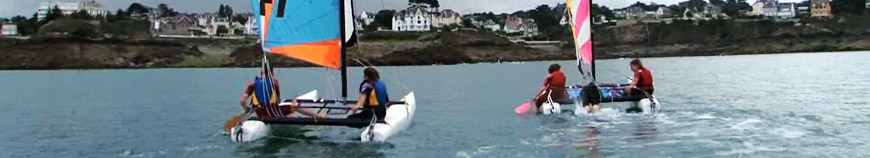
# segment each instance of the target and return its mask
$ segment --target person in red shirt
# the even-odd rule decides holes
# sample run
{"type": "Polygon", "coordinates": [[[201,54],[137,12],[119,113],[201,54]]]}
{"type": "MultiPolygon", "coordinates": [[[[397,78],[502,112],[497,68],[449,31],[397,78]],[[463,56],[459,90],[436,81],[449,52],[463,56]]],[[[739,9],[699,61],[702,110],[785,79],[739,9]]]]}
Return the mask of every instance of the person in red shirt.
{"type": "Polygon", "coordinates": [[[536,112],[541,112],[541,105],[548,100],[548,96],[552,98],[554,102],[560,102],[568,98],[567,93],[565,88],[566,82],[566,77],[564,73],[560,71],[561,67],[559,64],[552,64],[548,70],[549,74],[545,78],[543,86],[540,91],[539,95],[535,99],[536,112]]]}
{"type": "Polygon", "coordinates": [[[635,59],[630,62],[631,69],[635,72],[633,83],[631,83],[629,87],[625,89],[625,92],[630,95],[645,95],[647,94],[652,95],[654,91],[653,80],[653,76],[651,71],[645,67],[639,59],[635,59]]]}

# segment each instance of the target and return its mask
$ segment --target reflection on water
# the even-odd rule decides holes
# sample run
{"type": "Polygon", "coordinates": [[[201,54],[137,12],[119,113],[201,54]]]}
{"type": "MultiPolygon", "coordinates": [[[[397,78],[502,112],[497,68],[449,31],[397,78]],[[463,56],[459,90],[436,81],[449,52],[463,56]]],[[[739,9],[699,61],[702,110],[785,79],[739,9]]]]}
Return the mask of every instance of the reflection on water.
{"type": "Polygon", "coordinates": [[[584,151],[588,152],[586,153],[587,157],[603,157],[603,155],[598,151],[599,145],[599,136],[600,132],[598,128],[597,127],[593,125],[588,125],[590,126],[587,126],[585,131],[584,138],[581,143],[575,144],[575,149],[580,151],[584,151]]]}
{"type": "Polygon", "coordinates": [[[633,134],[634,138],[637,139],[654,139],[655,134],[657,130],[656,127],[655,118],[654,116],[650,116],[648,117],[644,117],[643,120],[637,123],[636,131],[633,134]]]}
{"type": "Polygon", "coordinates": [[[299,126],[273,125],[270,136],[260,141],[253,142],[249,144],[240,145],[237,150],[237,155],[248,155],[254,157],[386,157],[380,150],[392,148],[392,144],[376,143],[363,143],[352,140],[330,140],[326,137],[308,136],[305,134],[314,130],[299,126]]]}

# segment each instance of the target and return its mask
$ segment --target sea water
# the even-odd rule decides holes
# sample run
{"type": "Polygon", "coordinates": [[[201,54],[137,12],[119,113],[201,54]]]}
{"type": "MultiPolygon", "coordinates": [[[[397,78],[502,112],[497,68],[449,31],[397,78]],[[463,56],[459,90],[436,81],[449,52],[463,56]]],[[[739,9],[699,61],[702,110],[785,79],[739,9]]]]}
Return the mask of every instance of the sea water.
{"type": "MultiPolygon", "coordinates": [[[[580,81],[573,61],[527,62],[520,64],[481,64],[437,66],[381,67],[381,77],[388,81],[390,97],[396,99],[411,91],[416,93],[418,108],[411,127],[382,143],[357,143],[361,129],[338,127],[292,126],[273,126],[272,136],[252,143],[236,144],[220,132],[220,127],[229,116],[241,112],[238,103],[245,86],[260,70],[243,68],[207,69],[78,70],[36,71],[0,71],[0,143],[0,157],[588,157],[869,157],[870,143],[870,52],[826,53],[693,57],[649,58],[642,61],[655,75],[656,94],[664,108],[661,113],[653,115],[626,114],[621,112],[629,103],[604,104],[607,113],[593,117],[573,115],[569,113],[553,116],[528,115],[518,116],[513,113],[514,106],[529,100],[540,86],[550,63],[561,63],[572,84],[580,81]]],[[[319,89],[323,98],[338,98],[340,93],[338,73],[321,68],[278,68],[277,72],[285,98],[319,89]]],[[[598,76],[600,82],[625,82],[625,76],[631,75],[627,59],[597,60],[598,76]]],[[[350,97],[355,97],[362,73],[360,68],[350,68],[350,97]]]]}

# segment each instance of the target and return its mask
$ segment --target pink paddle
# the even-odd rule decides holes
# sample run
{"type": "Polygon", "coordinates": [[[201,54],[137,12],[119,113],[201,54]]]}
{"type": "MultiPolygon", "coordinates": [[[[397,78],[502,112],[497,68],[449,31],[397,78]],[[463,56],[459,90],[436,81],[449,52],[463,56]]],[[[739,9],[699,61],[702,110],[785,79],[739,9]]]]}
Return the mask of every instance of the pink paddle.
{"type": "Polygon", "coordinates": [[[519,105],[519,106],[516,107],[515,111],[517,115],[522,115],[527,113],[531,109],[532,105],[532,101],[530,101],[519,105]]]}

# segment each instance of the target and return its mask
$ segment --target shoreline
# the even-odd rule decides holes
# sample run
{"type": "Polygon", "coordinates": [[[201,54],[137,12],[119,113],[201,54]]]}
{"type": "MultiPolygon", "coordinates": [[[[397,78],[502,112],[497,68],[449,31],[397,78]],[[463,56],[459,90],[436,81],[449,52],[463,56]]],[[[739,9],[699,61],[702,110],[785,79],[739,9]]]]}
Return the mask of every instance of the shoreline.
{"type": "MultiPolygon", "coordinates": [[[[244,67],[222,66],[203,66],[201,67],[159,67],[137,68],[70,68],[48,69],[0,69],[0,72],[29,71],[88,71],[111,70],[156,70],[167,69],[172,70],[195,69],[245,69],[258,68],[258,66],[244,67]]],[[[658,58],[676,58],[699,57],[735,56],[767,55],[803,54],[834,53],[851,53],[870,52],[870,50],[850,50],[846,51],[835,51],[813,52],[792,52],[770,53],[752,53],[740,54],[718,55],[701,55],[679,56],[664,56],[644,57],[640,57],[641,59],[658,58]]],[[[469,63],[447,64],[419,65],[375,65],[373,66],[394,67],[415,67],[438,66],[451,66],[469,64],[467,65],[484,64],[512,64],[509,62],[536,62],[559,61],[573,61],[576,59],[565,59],[561,60],[530,60],[510,61],[501,63],[495,62],[481,62],[469,63]]],[[[286,67],[274,67],[277,68],[321,68],[317,66],[288,66],[286,67]]],[[[601,58],[597,60],[609,60],[630,59],[634,59],[633,58],[601,58]]],[[[354,65],[352,66],[348,66],[348,68],[364,68],[365,66],[354,65]]]]}

